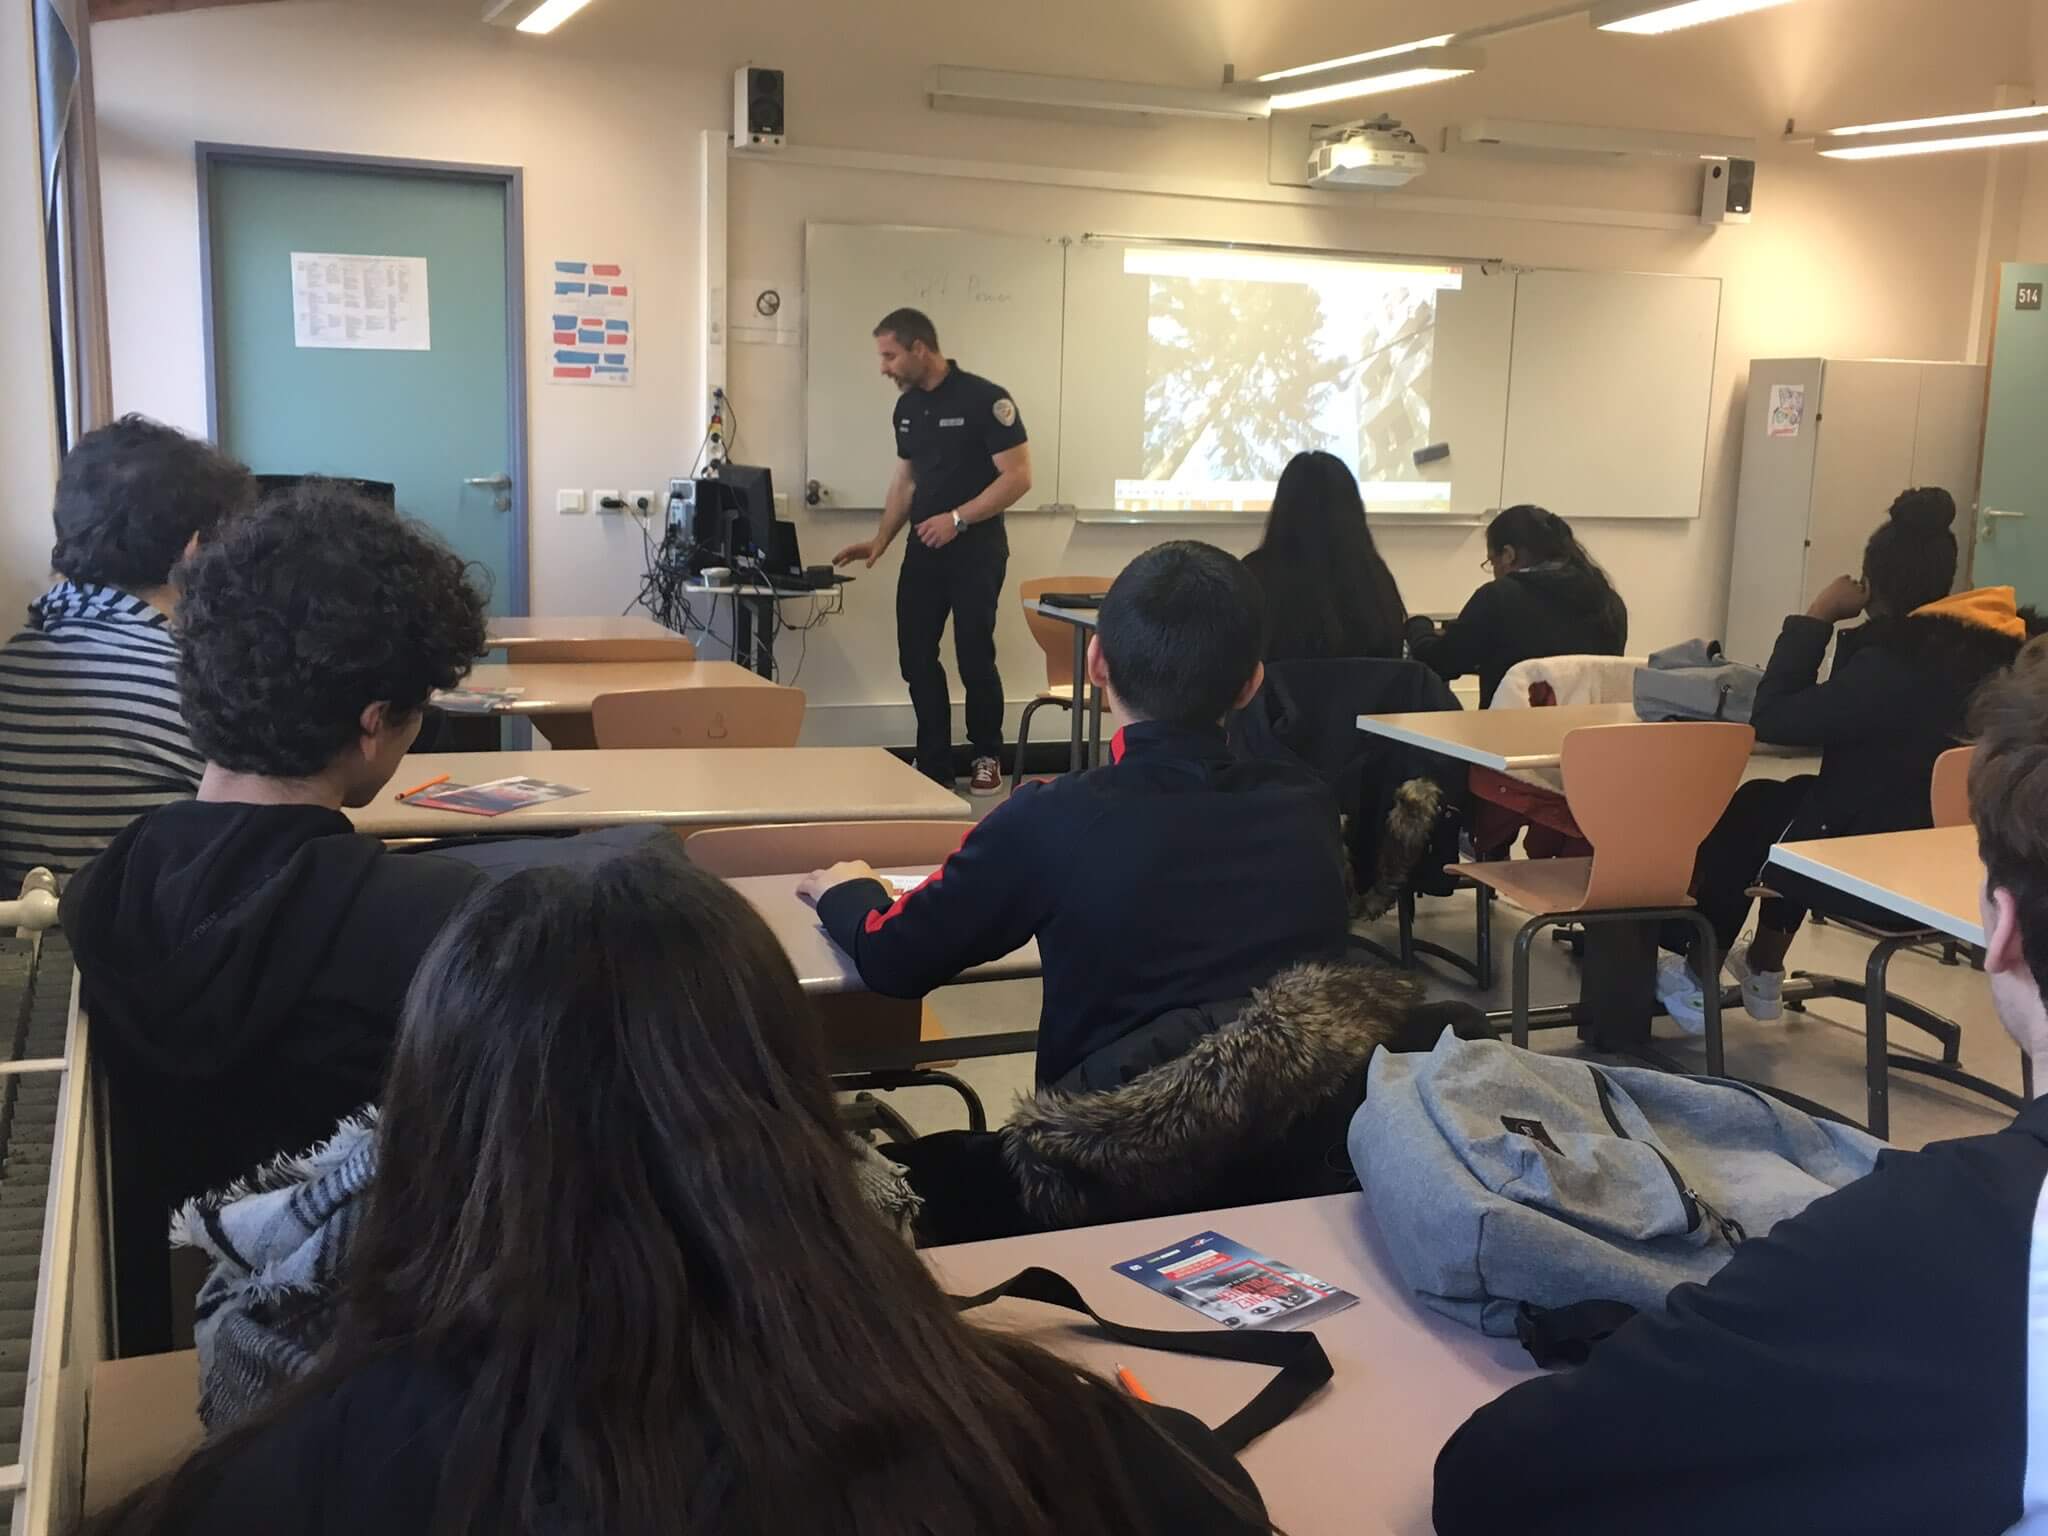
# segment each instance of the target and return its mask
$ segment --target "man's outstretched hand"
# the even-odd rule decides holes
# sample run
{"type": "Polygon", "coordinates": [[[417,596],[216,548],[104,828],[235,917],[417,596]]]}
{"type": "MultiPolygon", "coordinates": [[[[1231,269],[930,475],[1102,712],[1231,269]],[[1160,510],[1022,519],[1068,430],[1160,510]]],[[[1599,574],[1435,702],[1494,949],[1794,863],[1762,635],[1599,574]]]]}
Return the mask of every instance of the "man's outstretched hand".
{"type": "Polygon", "coordinates": [[[884,551],[877,541],[868,541],[851,545],[839,551],[833,558],[834,568],[842,568],[858,560],[864,560],[867,568],[872,569],[884,551]]]}

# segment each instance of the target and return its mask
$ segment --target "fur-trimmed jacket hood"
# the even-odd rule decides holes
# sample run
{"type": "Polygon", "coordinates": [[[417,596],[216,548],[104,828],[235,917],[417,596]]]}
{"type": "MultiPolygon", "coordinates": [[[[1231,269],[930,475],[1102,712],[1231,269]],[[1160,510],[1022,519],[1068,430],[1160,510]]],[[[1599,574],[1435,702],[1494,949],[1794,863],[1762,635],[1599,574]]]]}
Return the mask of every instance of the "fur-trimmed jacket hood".
{"type": "Polygon", "coordinates": [[[1084,1087],[1074,1075],[1023,1100],[1000,1133],[1003,1157],[1026,1210],[1048,1226],[1064,1226],[1281,1198],[1351,1185],[1343,1141],[1349,1117],[1363,1096],[1366,1069],[1375,1049],[1428,1047],[1431,1020],[1415,1016],[1422,997],[1415,981],[1391,970],[1348,965],[1304,964],[1283,972],[1241,1004],[1177,1011],[1125,1046],[1117,1066],[1084,1087]]]}

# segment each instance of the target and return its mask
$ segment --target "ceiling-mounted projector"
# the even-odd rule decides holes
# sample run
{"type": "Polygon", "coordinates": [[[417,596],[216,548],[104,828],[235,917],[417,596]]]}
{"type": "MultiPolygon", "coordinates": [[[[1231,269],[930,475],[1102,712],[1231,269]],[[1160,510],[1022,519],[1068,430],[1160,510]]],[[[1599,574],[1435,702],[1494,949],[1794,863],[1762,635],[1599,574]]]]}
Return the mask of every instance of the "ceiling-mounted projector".
{"type": "Polygon", "coordinates": [[[1383,115],[1375,119],[1357,121],[1318,131],[1311,145],[1307,176],[1311,186],[1330,188],[1396,188],[1406,184],[1427,170],[1428,154],[1398,121],[1383,115]]]}

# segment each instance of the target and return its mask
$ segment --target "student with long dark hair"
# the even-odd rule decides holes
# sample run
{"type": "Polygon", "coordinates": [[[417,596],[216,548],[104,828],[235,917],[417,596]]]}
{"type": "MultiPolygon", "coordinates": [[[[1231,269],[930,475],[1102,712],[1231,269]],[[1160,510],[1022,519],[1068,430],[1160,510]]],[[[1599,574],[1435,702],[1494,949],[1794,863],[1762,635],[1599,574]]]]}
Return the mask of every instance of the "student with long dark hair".
{"type": "Polygon", "coordinates": [[[443,931],[416,975],[382,1105],[379,1175],[346,1261],[337,1335],[314,1372],[109,1517],[106,1532],[489,1532],[496,1536],[672,1536],[676,1533],[1170,1532],[1267,1530],[1250,1481],[1194,1419],[1147,1409],[1026,1341],[964,1322],[922,1263],[859,1198],[810,1012],[777,941],[748,903],[715,879],[662,852],[585,871],[533,870],[479,893],[443,931]]]}
{"type": "Polygon", "coordinates": [[[1487,567],[1494,579],[1474,593],[1459,616],[1441,630],[1420,616],[1409,625],[1410,652],[1448,681],[1471,672],[1479,675],[1482,706],[1490,706],[1503,675],[1521,661],[1560,655],[1622,655],[1627,644],[1627,607],[1604,570],[1592,559],[1565,519],[1539,506],[1523,504],[1499,512],[1486,529],[1487,567]]]}
{"type": "Polygon", "coordinates": [[[1263,590],[1268,621],[1266,661],[1361,657],[1400,658],[1407,616],[1398,585],[1373,541],[1355,475],[1340,459],[1325,451],[1296,454],[1279,479],[1261,545],[1243,558],[1263,590]]]}

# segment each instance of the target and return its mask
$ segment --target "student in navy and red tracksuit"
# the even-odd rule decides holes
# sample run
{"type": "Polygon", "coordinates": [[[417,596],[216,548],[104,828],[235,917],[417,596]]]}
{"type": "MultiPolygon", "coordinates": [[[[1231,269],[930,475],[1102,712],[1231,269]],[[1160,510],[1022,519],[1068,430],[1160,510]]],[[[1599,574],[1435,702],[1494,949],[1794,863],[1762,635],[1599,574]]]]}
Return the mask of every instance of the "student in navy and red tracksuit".
{"type": "MultiPolygon", "coordinates": [[[[1336,804],[1325,784],[1301,768],[1232,759],[1221,722],[1255,693],[1263,678],[1264,621],[1259,587],[1240,561],[1209,545],[1176,541],[1151,550],[1126,568],[1104,600],[1087,667],[1123,721],[1108,766],[1022,790],[987,817],[929,882],[898,901],[865,864],[841,864],[808,877],[801,890],[873,992],[919,997],[969,969],[1037,939],[1045,977],[1036,1075],[1046,1085],[1078,1072],[1115,1082],[1120,1049],[1163,1014],[1241,999],[1292,963],[1341,953],[1349,926],[1345,869],[1336,804]]],[[[1155,1062],[1158,1041],[1142,1046],[1155,1062]]]]}

